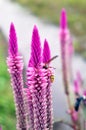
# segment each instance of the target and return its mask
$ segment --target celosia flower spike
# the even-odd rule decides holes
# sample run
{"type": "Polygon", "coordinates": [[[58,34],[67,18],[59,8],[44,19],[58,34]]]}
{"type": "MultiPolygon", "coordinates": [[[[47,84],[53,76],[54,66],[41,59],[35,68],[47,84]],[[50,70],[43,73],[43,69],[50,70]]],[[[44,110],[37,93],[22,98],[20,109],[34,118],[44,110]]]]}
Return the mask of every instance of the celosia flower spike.
{"type": "Polygon", "coordinates": [[[62,9],[60,20],[60,28],[62,29],[66,29],[67,27],[67,17],[65,9],[62,9]]]}
{"type": "Polygon", "coordinates": [[[31,55],[28,66],[27,71],[27,86],[28,86],[27,90],[28,106],[29,119],[30,127],[31,130],[47,130],[47,122],[46,118],[47,120],[46,105],[46,93],[47,81],[47,77],[46,70],[44,70],[41,64],[41,49],[40,40],[37,28],[36,27],[35,25],[34,27],[32,36],[31,49],[31,55]]]}
{"type": "Polygon", "coordinates": [[[31,56],[29,65],[34,67],[38,67],[36,66],[40,65],[41,61],[41,46],[40,39],[37,27],[35,25],[34,27],[32,36],[31,47],[31,56]]]}
{"type": "Polygon", "coordinates": [[[61,50],[62,66],[63,78],[63,80],[65,89],[65,93],[68,95],[69,94],[68,81],[68,73],[67,70],[68,72],[67,65],[67,56],[66,58],[67,54],[66,56],[67,52],[66,50],[67,40],[67,34],[68,36],[67,32],[68,34],[67,24],[66,11],[63,9],[61,13],[60,24],[60,36],[61,50]]]}
{"type": "Polygon", "coordinates": [[[9,55],[12,56],[16,56],[18,52],[18,47],[16,34],[14,24],[12,22],[10,28],[9,42],[9,55]]]}
{"type": "Polygon", "coordinates": [[[51,57],[50,50],[47,40],[45,39],[44,43],[43,54],[43,63],[47,63],[49,61],[51,57]]]}
{"type": "Polygon", "coordinates": [[[15,103],[16,111],[17,125],[16,126],[17,130],[27,130],[28,125],[27,127],[26,111],[24,99],[23,86],[23,80],[22,76],[23,66],[22,57],[18,55],[18,47],[17,42],[15,29],[13,24],[11,24],[10,29],[10,33],[9,48],[9,57],[7,59],[7,63],[9,68],[9,72],[11,77],[12,89],[13,89],[14,99],[15,103]]]}
{"type": "Polygon", "coordinates": [[[46,39],[45,39],[44,43],[43,54],[43,62],[45,67],[44,68],[46,71],[47,76],[46,74],[47,78],[47,82],[46,93],[46,102],[47,116],[47,128],[50,130],[54,129],[53,128],[53,118],[52,103],[52,95],[51,80],[51,76],[53,76],[52,68],[53,69],[52,67],[51,69],[48,63],[51,58],[51,55],[49,45],[46,39]]]}

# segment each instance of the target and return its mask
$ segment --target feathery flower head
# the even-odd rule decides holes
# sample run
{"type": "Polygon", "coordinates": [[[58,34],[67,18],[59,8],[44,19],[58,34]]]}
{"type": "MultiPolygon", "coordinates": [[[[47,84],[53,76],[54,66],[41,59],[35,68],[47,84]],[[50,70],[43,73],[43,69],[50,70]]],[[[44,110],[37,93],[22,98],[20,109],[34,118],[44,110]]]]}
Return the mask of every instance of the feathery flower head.
{"type": "Polygon", "coordinates": [[[27,81],[28,89],[29,93],[27,93],[28,101],[28,109],[29,113],[30,127],[32,129],[39,129],[41,130],[46,128],[46,91],[47,81],[46,70],[45,70],[41,68],[36,69],[36,67],[34,70],[34,67],[28,67],[27,74],[27,81]]]}
{"type": "Polygon", "coordinates": [[[9,41],[9,56],[13,57],[16,56],[18,52],[18,48],[17,39],[15,28],[13,23],[12,22],[10,28],[9,41]]]}
{"type": "Polygon", "coordinates": [[[65,45],[65,42],[66,44],[68,40],[70,36],[70,34],[68,28],[67,21],[67,17],[66,10],[64,9],[62,9],[60,19],[60,36],[61,44],[64,45],[65,45]]]}
{"type": "Polygon", "coordinates": [[[12,23],[10,27],[10,33],[9,37],[10,35],[9,42],[9,55],[7,59],[7,62],[9,69],[8,68],[11,77],[11,81],[13,93],[14,95],[14,99],[16,110],[17,125],[16,126],[17,130],[27,130],[28,125],[27,127],[26,113],[26,109],[24,100],[23,85],[23,80],[22,76],[23,66],[22,57],[18,55],[18,48],[16,35],[15,30],[13,23],[12,23]]]}
{"type": "Polygon", "coordinates": [[[40,38],[37,27],[36,28],[36,24],[33,29],[32,37],[31,46],[31,55],[29,63],[29,66],[36,67],[41,64],[41,47],[40,38]]]}
{"type": "Polygon", "coordinates": [[[48,83],[46,89],[46,105],[47,109],[46,107],[47,113],[47,128],[49,128],[51,130],[53,129],[53,117],[52,102],[52,91],[51,84],[54,78],[53,70],[54,69],[49,66],[49,62],[51,59],[51,54],[50,50],[49,45],[46,39],[45,38],[43,52],[43,56],[44,70],[46,70],[47,82],[48,83]]]}
{"type": "Polygon", "coordinates": [[[28,108],[29,116],[30,128],[35,130],[39,130],[39,129],[41,130],[46,129],[47,125],[45,124],[47,124],[46,117],[47,119],[46,110],[46,93],[47,81],[46,70],[43,69],[41,65],[41,45],[39,36],[38,31],[36,26],[34,26],[32,37],[31,48],[31,55],[28,66],[27,71],[27,84],[28,88],[26,89],[28,89],[27,93],[28,103],[28,108]]]}
{"type": "Polygon", "coordinates": [[[63,29],[63,30],[67,28],[67,19],[66,10],[63,8],[61,12],[60,21],[60,28],[63,29]]]}
{"type": "Polygon", "coordinates": [[[49,45],[46,39],[45,39],[44,43],[43,54],[43,63],[47,63],[50,59],[51,57],[49,45]]]}

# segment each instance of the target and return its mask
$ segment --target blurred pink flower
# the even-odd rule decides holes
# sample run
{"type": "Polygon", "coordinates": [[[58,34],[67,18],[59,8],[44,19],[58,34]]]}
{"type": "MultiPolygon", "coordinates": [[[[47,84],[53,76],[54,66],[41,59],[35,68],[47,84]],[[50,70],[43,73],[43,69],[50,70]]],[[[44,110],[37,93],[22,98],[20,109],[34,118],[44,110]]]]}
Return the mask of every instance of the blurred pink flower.
{"type": "Polygon", "coordinates": [[[76,122],[78,119],[78,112],[77,112],[73,109],[69,110],[67,112],[70,116],[71,114],[71,118],[73,122],[76,122]]]}
{"type": "Polygon", "coordinates": [[[78,80],[74,80],[74,91],[75,95],[80,95],[80,88],[78,80]]]}
{"type": "Polygon", "coordinates": [[[76,76],[77,79],[79,83],[80,87],[82,87],[83,80],[81,75],[80,71],[77,71],[76,76]]]}
{"type": "Polygon", "coordinates": [[[83,96],[84,94],[86,97],[86,90],[84,90],[83,92],[83,96]]]}
{"type": "Polygon", "coordinates": [[[71,58],[74,52],[74,49],[72,39],[70,37],[68,45],[68,52],[69,58],[71,58]]]}
{"type": "Polygon", "coordinates": [[[66,50],[68,36],[69,34],[69,32],[67,24],[67,17],[65,9],[62,9],[60,20],[60,38],[61,52],[62,65],[63,79],[65,89],[65,93],[68,94],[69,94],[68,85],[68,75],[67,60],[67,48],[66,50]]]}
{"type": "Polygon", "coordinates": [[[71,117],[73,121],[74,122],[78,121],[78,111],[77,113],[74,109],[71,115],[71,117]]]}
{"type": "Polygon", "coordinates": [[[65,9],[62,9],[60,20],[60,28],[64,30],[67,28],[67,17],[65,9]]]}

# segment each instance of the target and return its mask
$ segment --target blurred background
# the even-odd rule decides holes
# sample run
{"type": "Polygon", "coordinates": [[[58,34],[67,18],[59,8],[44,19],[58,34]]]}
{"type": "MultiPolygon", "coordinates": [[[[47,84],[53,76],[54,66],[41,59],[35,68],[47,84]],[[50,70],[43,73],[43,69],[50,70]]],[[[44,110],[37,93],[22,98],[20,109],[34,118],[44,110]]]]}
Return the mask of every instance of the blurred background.
{"type": "Polygon", "coordinates": [[[72,35],[75,52],[75,53],[72,60],[73,60],[72,67],[73,65],[73,71],[74,75],[77,70],[80,70],[81,73],[84,80],[85,80],[86,75],[85,70],[86,64],[85,60],[86,60],[86,26],[86,0],[75,0],[77,1],[71,0],[0,0],[0,125],[2,125],[3,129],[4,130],[16,130],[15,111],[13,97],[13,96],[10,83],[10,77],[8,73],[7,68],[6,61],[8,44],[9,34],[10,23],[13,22],[15,26],[17,33],[19,48],[20,53],[23,55],[23,59],[25,64],[25,68],[26,68],[28,61],[30,53],[30,46],[32,30],[34,25],[36,24],[39,30],[39,32],[41,37],[42,47],[45,37],[49,41],[50,49],[51,47],[52,56],[57,55],[59,55],[59,58],[54,61],[53,60],[52,66],[56,68],[55,73],[55,81],[52,88],[53,90],[53,97],[54,119],[56,120],[63,119],[67,119],[69,118],[66,114],[67,107],[62,80],[61,65],[60,53],[59,32],[59,25],[60,13],[63,7],[64,8],[65,8],[67,12],[68,20],[68,26],[72,35]]]}

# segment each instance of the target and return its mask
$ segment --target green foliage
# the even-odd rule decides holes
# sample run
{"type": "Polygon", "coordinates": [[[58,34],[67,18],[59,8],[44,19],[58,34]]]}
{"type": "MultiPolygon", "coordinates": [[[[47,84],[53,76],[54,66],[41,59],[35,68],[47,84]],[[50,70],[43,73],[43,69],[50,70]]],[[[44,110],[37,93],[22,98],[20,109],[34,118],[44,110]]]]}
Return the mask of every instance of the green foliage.
{"type": "Polygon", "coordinates": [[[15,113],[14,106],[13,97],[12,90],[10,84],[10,78],[7,70],[6,59],[6,44],[7,44],[5,40],[4,39],[3,35],[2,35],[0,31],[0,125],[2,125],[3,129],[4,130],[15,130],[16,126],[15,117],[15,113]]]}

